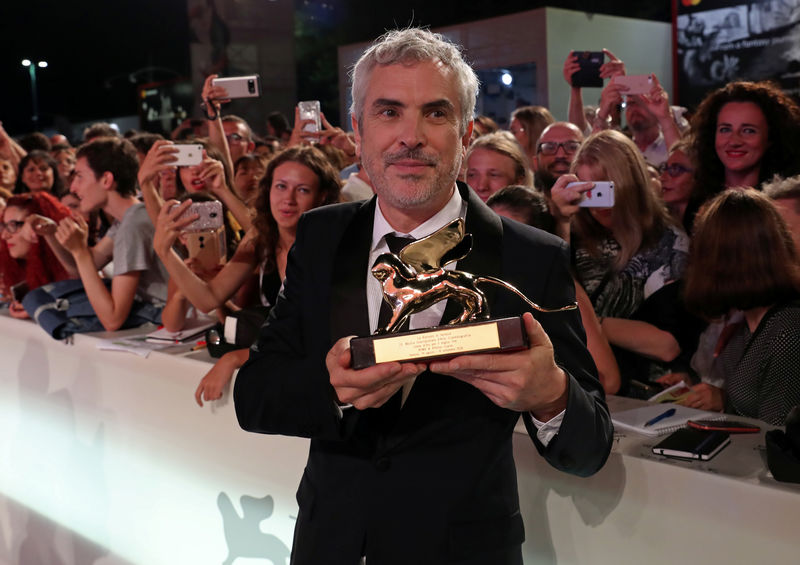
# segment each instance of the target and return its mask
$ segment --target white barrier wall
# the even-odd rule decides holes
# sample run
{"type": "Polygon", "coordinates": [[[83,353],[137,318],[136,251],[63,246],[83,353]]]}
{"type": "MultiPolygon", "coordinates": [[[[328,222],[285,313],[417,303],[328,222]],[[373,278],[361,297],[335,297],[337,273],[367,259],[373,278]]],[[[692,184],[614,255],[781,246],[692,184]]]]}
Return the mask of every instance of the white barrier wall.
{"type": "MultiPolygon", "coordinates": [[[[199,409],[192,396],[197,383],[210,366],[208,361],[155,353],[145,359],[127,352],[97,351],[98,337],[76,336],[72,346],[53,340],[34,324],[0,314],[0,565],[210,564],[287,564],[297,508],[294,494],[305,463],[308,440],[245,433],[237,425],[231,403],[199,409]]],[[[763,434],[733,437],[733,444],[709,463],[668,461],[649,452],[654,440],[618,435],[609,461],[597,475],[583,480],[554,470],[539,457],[526,434],[516,434],[514,440],[522,512],[528,537],[523,547],[526,564],[792,563],[797,557],[797,521],[800,516],[800,486],[775,482],[764,467],[763,434]]],[[[612,410],[638,402],[611,397],[612,410]]]]}

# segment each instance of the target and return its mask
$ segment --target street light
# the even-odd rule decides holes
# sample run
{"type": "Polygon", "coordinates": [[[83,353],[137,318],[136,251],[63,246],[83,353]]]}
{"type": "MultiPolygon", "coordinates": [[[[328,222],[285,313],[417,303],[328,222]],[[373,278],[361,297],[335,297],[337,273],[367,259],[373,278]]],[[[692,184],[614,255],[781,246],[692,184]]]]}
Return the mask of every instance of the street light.
{"type": "Polygon", "coordinates": [[[31,82],[32,100],[32,104],[33,114],[32,118],[34,130],[38,129],[38,99],[36,81],[36,67],[43,68],[47,68],[49,64],[45,61],[39,61],[34,65],[32,61],[28,59],[23,59],[21,62],[22,66],[28,68],[31,82]]]}

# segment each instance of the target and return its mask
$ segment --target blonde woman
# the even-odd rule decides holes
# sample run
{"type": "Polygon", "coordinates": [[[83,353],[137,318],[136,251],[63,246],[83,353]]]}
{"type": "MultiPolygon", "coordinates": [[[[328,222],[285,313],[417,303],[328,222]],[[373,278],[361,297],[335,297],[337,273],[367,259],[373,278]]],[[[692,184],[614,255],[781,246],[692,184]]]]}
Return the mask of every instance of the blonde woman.
{"type": "Polygon", "coordinates": [[[477,138],[471,145],[467,153],[466,162],[466,182],[479,196],[484,202],[493,194],[505,187],[511,185],[533,186],[533,176],[527,164],[527,159],[520,146],[508,132],[495,132],[477,138]]]}
{"type": "Polygon", "coordinates": [[[631,385],[685,365],[696,343],[698,329],[680,304],[678,282],[683,274],[688,256],[688,238],[672,219],[658,196],[650,189],[644,159],[631,140],[619,132],[608,130],[591,135],[577,152],[570,173],[561,177],[553,187],[552,196],[559,235],[571,241],[576,275],[591,300],[603,331],[615,349],[622,376],[621,393],[631,393],[631,385]],[[587,208],[578,206],[585,193],[593,187],[593,181],[610,181],[614,182],[615,202],[612,208],[587,208]]]}

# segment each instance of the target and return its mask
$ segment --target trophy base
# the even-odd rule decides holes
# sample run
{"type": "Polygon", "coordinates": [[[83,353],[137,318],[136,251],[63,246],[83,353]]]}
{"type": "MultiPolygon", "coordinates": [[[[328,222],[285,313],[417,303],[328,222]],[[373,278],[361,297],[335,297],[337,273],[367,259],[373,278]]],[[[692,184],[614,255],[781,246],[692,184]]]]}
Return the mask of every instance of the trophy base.
{"type": "Polygon", "coordinates": [[[351,339],[351,368],[362,369],[380,363],[396,361],[401,362],[425,362],[455,357],[463,354],[504,352],[529,348],[528,337],[521,317],[511,317],[499,319],[478,321],[455,325],[448,325],[405,332],[371,336],[351,339]]]}

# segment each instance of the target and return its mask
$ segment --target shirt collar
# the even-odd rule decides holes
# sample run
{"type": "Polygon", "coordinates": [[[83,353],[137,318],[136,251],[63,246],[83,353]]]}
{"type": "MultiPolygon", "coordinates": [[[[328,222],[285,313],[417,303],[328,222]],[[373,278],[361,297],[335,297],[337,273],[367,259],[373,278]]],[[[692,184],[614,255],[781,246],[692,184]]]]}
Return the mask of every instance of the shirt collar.
{"type": "Polygon", "coordinates": [[[374,215],[371,251],[375,251],[379,246],[385,245],[383,237],[388,234],[395,234],[403,236],[410,236],[417,240],[429,235],[447,225],[458,217],[464,217],[466,213],[466,202],[461,196],[457,187],[454,187],[452,196],[442,209],[422,224],[407,234],[396,232],[387,221],[381,211],[380,206],[376,202],[374,215]]]}

